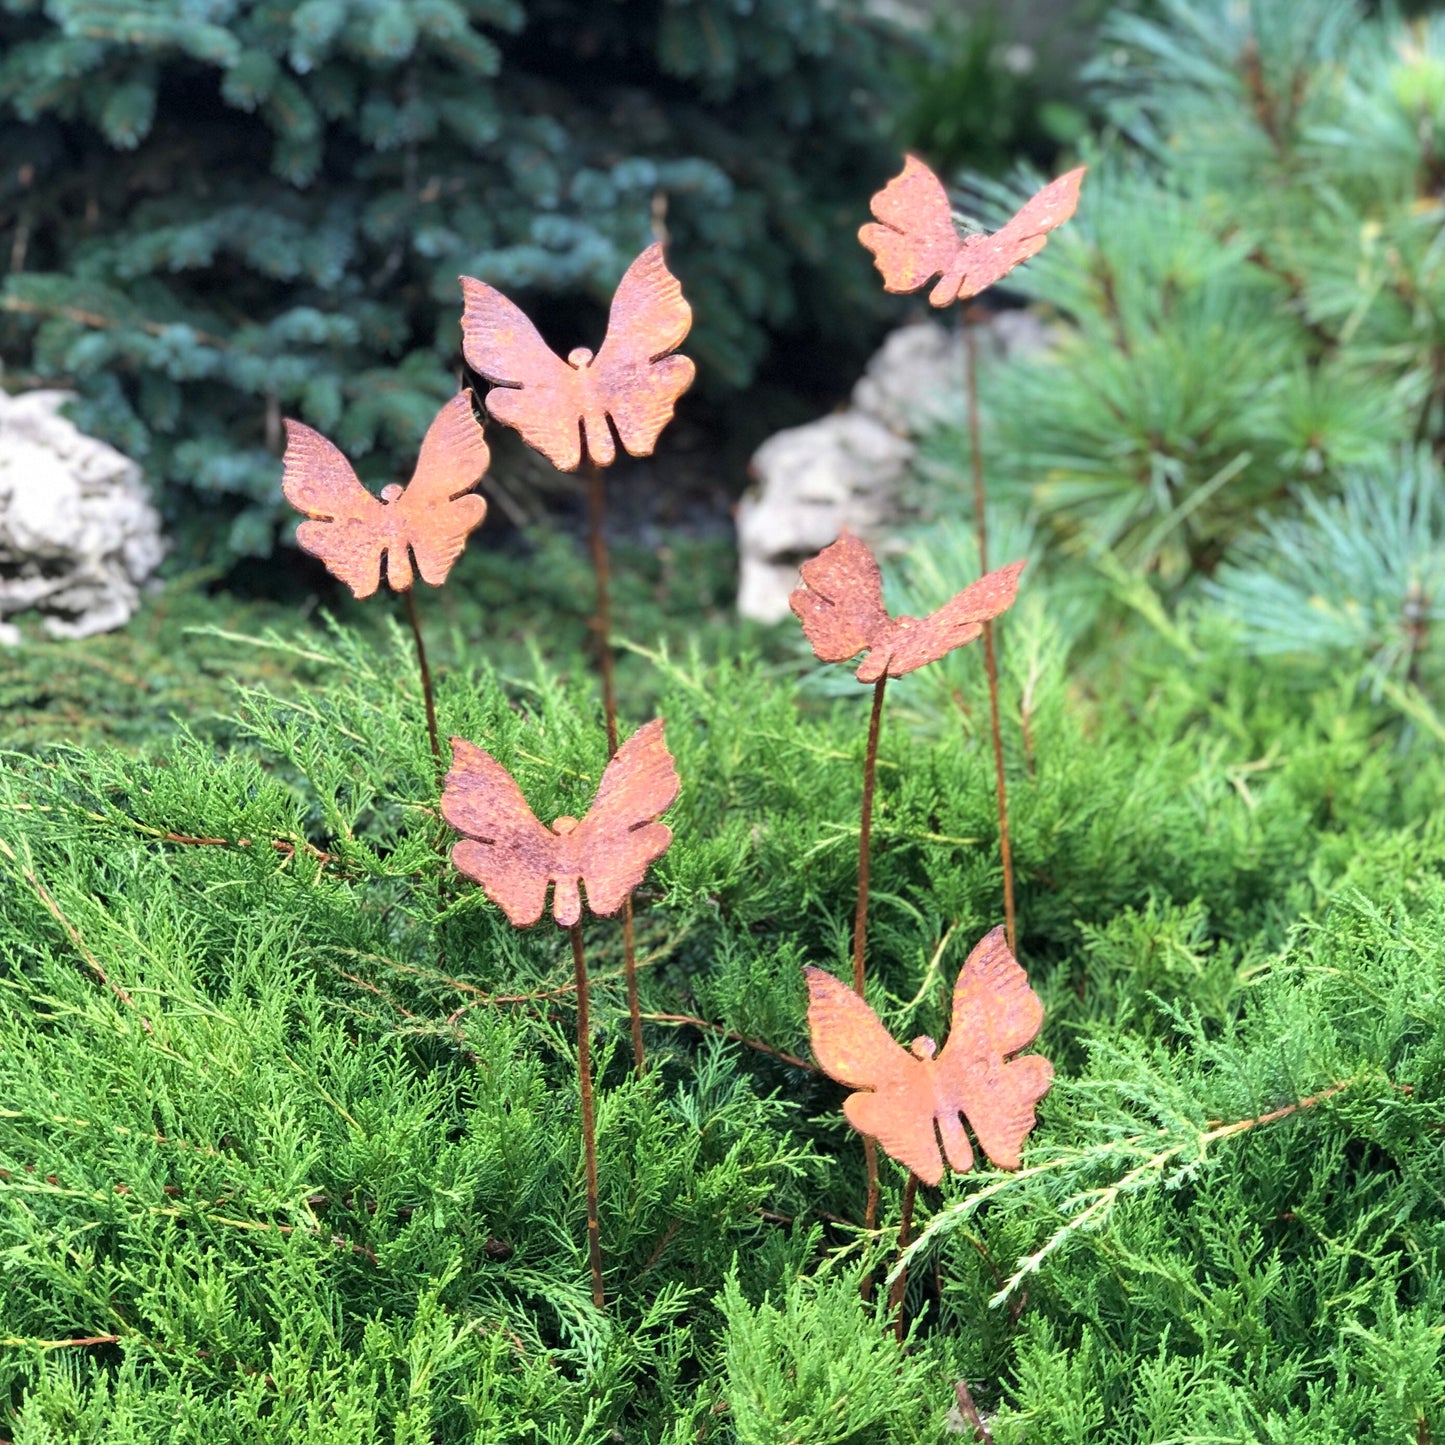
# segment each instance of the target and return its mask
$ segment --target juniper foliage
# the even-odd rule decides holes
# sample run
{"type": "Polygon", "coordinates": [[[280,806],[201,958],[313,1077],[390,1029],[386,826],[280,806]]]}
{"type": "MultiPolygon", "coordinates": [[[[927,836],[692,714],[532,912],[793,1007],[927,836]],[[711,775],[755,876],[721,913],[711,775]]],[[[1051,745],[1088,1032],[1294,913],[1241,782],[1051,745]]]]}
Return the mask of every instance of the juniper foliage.
{"type": "MultiPolygon", "coordinates": [[[[1445,1428],[1438,1319],[1445,960],[1445,771],[1431,737],[1399,727],[1354,676],[1299,689],[1191,635],[1140,627],[1129,645],[1132,682],[1089,703],[1045,637],[1047,609],[1002,632],[1023,956],[1048,1010],[1042,1044],[1060,1074],[1019,1174],[958,1177],[920,1196],[909,1349],[856,1296],[861,1269],[890,1266],[903,1174],[885,1167],[883,1231],[861,1233],[862,1159],[830,1084],[808,1071],[801,962],[847,969],[865,693],[798,709],[791,667],[641,648],[683,779],[673,845],[638,902],[639,955],[655,1071],[639,1083],[628,1067],[616,924],[588,923],[598,1033],[601,1200],[610,1312],[590,1305],[566,936],[549,925],[519,935],[441,863],[446,842],[408,639],[272,635],[268,656],[292,648],[306,680],[249,682],[236,697],[227,749],[190,730],[147,758],[66,746],[8,758],[0,782],[0,1214],[6,1274],[0,1349],[6,1436],[20,1443],[389,1438],[420,1441],[908,1441],[936,1439],[962,1377],[1008,1441],[1389,1440],[1445,1428]]],[[[905,679],[883,735],[869,997],[896,1035],[942,1034],[951,975],[999,907],[991,755],[976,727],[926,726],[933,696],[905,679]]],[[[587,670],[541,663],[500,673],[474,659],[439,678],[442,727],[491,748],[545,818],[586,807],[606,754],[587,670]]],[[[982,715],[982,679],[960,673],[947,705],[958,718],[982,715]]]]}

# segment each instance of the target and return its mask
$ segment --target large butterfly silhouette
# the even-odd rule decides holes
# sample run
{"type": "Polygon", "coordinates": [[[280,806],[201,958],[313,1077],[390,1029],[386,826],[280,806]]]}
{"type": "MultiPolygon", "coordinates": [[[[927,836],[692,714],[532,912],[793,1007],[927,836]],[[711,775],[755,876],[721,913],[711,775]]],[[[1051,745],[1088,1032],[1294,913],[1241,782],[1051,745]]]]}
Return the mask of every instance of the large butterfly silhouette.
{"type": "Polygon", "coordinates": [[[868,649],[856,675],[859,682],[872,683],[885,676],[898,677],[938,659],[981,635],[982,623],[1001,615],[1016,599],[1018,576],[1026,563],[1016,562],[983,576],[926,618],[890,617],[884,605],[881,572],[869,549],[859,538],[847,532],[800,568],[803,585],[790,594],[789,602],[820,662],[840,662],[868,649]]]}
{"type": "Polygon", "coordinates": [[[452,737],[453,763],[445,781],[440,808],[447,823],[467,836],[453,847],[452,860],[457,869],[473,879],[518,928],[536,923],[542,917],[549,883],[555,883],[553,914],[558,925],[572,927],[581,917],[579,882],[586,885],[588,906],[594,914],[614,914],[671,842],[671,830],[657,820],[678,795],[679,779],[663,736],[663,721],[657,718],[634,733],[606,766],[594,803],[582,820],[562,815],[548,829],[536,818],[518,785],[503,766],[482,749],[460,738],[452,737]]]}
{"type": "Polygon", "coordinates": [[[955,228],[947,193],[935,173],[914,156],[907,156],[903,171],[872,197],[869,207],[877,220],[863,224],[858,233],[862,245],[873,253],[888,292],[901,293],[916,291],[935,276],[941,277],[928,298],[935,308],[979,294],[1044,247],[1049,232],[1074,215],[1086,167],[1077,167],[1044,186],[997,232],[960,236],[955,228]]]}
{"type": "Polygon", "coordinates": [[[442,406],[424,437],[412,479],[405,488],[394,484],[383,488],[379,499],[364,488],[348,460],[333,443],[304,423],[287,419],[282,491],[290,503],[311,519],[298,525],[297,540],[302,549],[315,556],[360,599],[371,596],[379,588],[383,554],[389,586],[396,591],[407,591],[413,582],[412,556],[424,581],[440,587],[465,546],[467,537],[486,517],[486,501],[478,495],[468,495],[489,465],[489,448],[473,413],[471,392],[465,389],[442,406]]]}
{"type": "Polygon", "coordinates": [[[650,455],[680,396],[695,378],[694,362],[672,354],[688,334],[692,315],[676,277],[666,268],[661,245],[652,244],[633,261],[615,291],[603,345],[596,355],[586,348],[573,349],[564,361],[549,348],[526,315],[500,292],[478,280],[464,276],[463,352],[469,366],[494,385],[486,398],[487,410],[498,420],[515,428],[527,443],[564,472],[577,469],[584,449],[598,466],[610,466],[616,456],[612,426],[626,451],[634,456],[650,455]]]}
{"type": "Polygon", "coordinates": [[[1035,1124],[1035,1105],[1051,1087],[1053,1067],[1041,1054],[1007,1059],[1034,1040],[1042,1021],[1043,1008],[998,926],[975,946],[962,968],[954,990],[949,1038],[939,1054],[928,1036],[915,1037],[908,1052],[895,1042],[873,1011],[849,986],[814,966],[804,969],[810,996],[808,1012],[814,1057],[829,1076],[853,1090],[842,1106],[850,1123],[926,1184],[937,1185],[942,1179],[944,1155],[952,1169],[965,1173],[973,1167],[974,1153],[959,1117],[965,1118],[986,1156],[1000,1169],[1017,1169],[1024,1140],[1035,1124]]]}

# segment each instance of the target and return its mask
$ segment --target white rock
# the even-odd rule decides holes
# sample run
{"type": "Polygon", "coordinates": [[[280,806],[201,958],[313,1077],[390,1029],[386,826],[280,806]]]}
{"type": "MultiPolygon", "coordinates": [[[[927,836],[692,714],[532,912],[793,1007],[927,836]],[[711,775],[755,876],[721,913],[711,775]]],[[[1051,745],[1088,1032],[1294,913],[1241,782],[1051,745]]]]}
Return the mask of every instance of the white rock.
{"type": "Polygon", "coordinates": [[[759,486],[740,501],[736,516],[741,566],[737,606],[741,616],[771,623],[788,615],[788,593],[797,585],[799,565],[834,540],[844,524],[867,539],[889,518],[891,498],[913,453],[913,445],[864,412],[849,410],[773,435],[754,454],[751,468],[759,486]]]}
{"type": "MultiPolygon", "coordinates": [[[[926,320],[895,330],[870,360],[846,410],[772,436],[755,452],[750,469],[755,484],[740,502],[736,512],[740,566],[737,607],[741,616],[764,622],[779,621],[788,615],[787,595],[798,585],[798,566],[834,540],[845,526],[876,548],[898,519],[898,497],[914,453],[914,438],[945,422],[961,423],[965,413],[966,352],[957,329],[926,320]]],[[[1048,343],[1049,329],[1025,311],[1000,313],[976,331],[981,363],[1048,343]]]]}
{"type": "MultiPolygon", "coordinates": [[[[157,567],[164,553],[159,516],[148,500],[137,464],[106,444],[86,435],[57,413],[73,394],[61,391],[34,391],[12,397],[0,392],[0,618],[34,610],[43,614],[45,631],[58,638],[80,638],[122,626],[138,609],[141,585],[157,567]]],[[[15,643],[16,629],[0,621],[0,643],[15,643]]]]}
{"type": "Polygon", "coordinates": [[[966,362],[962,340],[956,329],[929,321],[904,326],[890,334],[867,364],[864,374],[853,388],[851,406],[874,417],[901,434],[913,436],[937,423],[963,416],[966,362]]]}

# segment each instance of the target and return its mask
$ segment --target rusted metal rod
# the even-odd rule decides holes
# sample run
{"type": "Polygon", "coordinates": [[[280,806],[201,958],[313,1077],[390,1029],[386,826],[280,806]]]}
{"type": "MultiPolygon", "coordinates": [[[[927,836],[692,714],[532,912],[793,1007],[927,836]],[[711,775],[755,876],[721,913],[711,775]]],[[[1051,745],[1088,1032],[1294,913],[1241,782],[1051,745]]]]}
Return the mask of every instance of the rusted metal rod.
{"type": "MultiPolygon", "coordinates": [[[[867,919],[870,889],[871,835],[877,756],[887,676],[886,672],[875,684],[865,755],[860,821],[859,862],[853,938],[853,990],[861,997],[865,996],[867,919]]],[[[870,1230],[876,1227],[879,1197],[877,1151],[873,1138],[864,1137],[867,1195],[865,1209],[865,1227],[870,1230]]]]}
{"type": "MultiPolygon", "coordinates": [[[[589,542],[596,580],[596,606],[593,621],[602,684],[609,757],[615,755],[618,747],[618,733],[613,653],[611,647],[610,558],[605,531],[606,494],[604,472],[589,454],[589,542]]],[[[638,1078],[644,1073],[645,1055],[636,966],[636,950],[632,900],[630,895],[624,900],[622,922],[623,965],[627,996],[634,1065],[638,1078]]]]}
{"type": "Polygon", "coordinates": [[[590,1004],[581,923],[577,922],[570,929],[577,997],[577,1027],[578,1071],[584,1153],[588,1246],[593,1302],[599,1311],[605,1308],[602,1255],[600,1242],[598,1173],[597,1169],[594,1106],[590,1051],[590,1004]]]}
{"type": "MultiPolygon", "coordinates": [[[[1016,951],[1016,924],[1013,869],[1000,717],[998,668],[991,620],[983,620],[982,627],[995,769],[1006,936],[1011,951],[1016,951]]],[[[986,504],[977,381],[977,346],[972,327],[964,322],[960,327],[965,343],[968,364],[966,382],[974,510],[980,573],[988,574],[986,504]]]]}
{"type": "Polygon", "coordinates": [[[405,600],[405,608],[415,644],[423,692],[429,740],[434,759],[440,764],[441,753],[432,677],[414,597],[414,589],[408,589],[402,594],[405,600]]]}

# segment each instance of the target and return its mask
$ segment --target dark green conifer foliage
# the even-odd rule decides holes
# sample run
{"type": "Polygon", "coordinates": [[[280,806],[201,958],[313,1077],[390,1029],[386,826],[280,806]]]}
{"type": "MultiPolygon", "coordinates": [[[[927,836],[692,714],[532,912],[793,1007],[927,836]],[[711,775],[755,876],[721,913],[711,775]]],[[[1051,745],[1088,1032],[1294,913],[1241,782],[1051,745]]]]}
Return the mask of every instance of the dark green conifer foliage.
{"type": "Polygon", "coordinates": [[[142,460],[175,518],[200,510],[212,561],[269,552],[282,512],[274,481],[280,417],[292,414],[322,430],[383,480],[394,480],[439,402],[455,388],[461,272],[515,293],[550,293],[568,326],[597,329],[618,275],[664,221],[698,322],[688,343],[707,385],[722,393],[748,383],[779,328],[834,334],[876,306],[849,222],[869,184],[893,159],[878,141],[880,36],[848,3],[602,0],[286,0],[282,1],[3,0],[0,14],[0,263],[6,265],[0,329],[8,385],[65,379],[83,393],[77,422],[142,460]]]}

